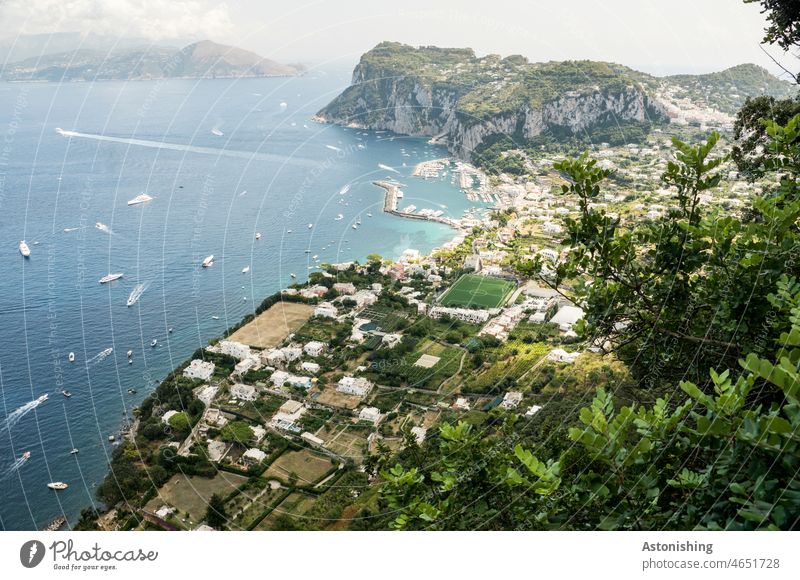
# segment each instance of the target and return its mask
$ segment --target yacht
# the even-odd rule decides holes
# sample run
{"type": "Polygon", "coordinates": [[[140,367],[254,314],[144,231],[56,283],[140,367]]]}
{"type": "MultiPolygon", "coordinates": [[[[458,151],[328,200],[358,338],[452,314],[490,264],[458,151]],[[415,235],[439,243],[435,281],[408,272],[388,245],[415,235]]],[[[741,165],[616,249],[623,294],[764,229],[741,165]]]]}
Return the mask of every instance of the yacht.
{"type": "Polygon", "coordinates": [[[53,490],[63,490],[68,488],[68,484],[67,484],[63,482],[51,482],[47,484],[47,487],[53,490]]]}
{"type": "Polygon", "coordinates": [[[154,198],[145,193],[143,193],[126,202],[128,206],[136,205],[148,202],[154,198]]]}
{"type": "Polygon", "coordinates": [[[307,229],[309,229],[313,228],[313,224],[311,223],[309,223],[307,227],[309,228],[307,229]]]}
{"type": "Polygon", "coordinates": [[[255,239],[258,240],[262,239],[260,238],[262,237],[260,232],[257,232],[255,235],[255,239]]]}
{"type": "Polygon", "coordinates": [[[293,230],[289,229],[285,232],[288,234],[292,233],[292,231],[293,230]]]}
{"type": "Polygon", "coordinates": [[[79,449],[77,448],[73,448],[69,453],[73,455],[74,455],[79,453],[79,449]]]}
{"type": "Polygon", "coordinates": [[[212,134],[216,136],[223,136],[224,134],[222,131],[217,128],[213,128],[211,131],[212,134]]]}
{"type": "Polygon", "coordinates": [[[150,345],[152,348],[156,347],[158,343],[157,339],[154,338],[151,342],[150,345]]]}
{"type": "Polygon", "coordinates": [[[19,250],[22,256],[26,258],[30,257],[30,249],[26,242],[23,239],[19,244],[19,250]]]}
{"type": "Polygon", "coordinates": [[[133,352],[132,350],[128,350],[127,352],[127,356],[128,358],[132,358],[133,354],[133,352]]]}
{"type": "Polygon", "coordinates": [[[350,184],[347,184],[341,188],[339,192],[340,195],[342,195],[346,194],[349,190],[351,186],[350,184]]]}
{"type": "Polygon", "coordinates": [[[212,315],[212,319],[215,320],[219,320],[219,316],[214,315],[213,317],[212,315]]]}
{"type": "Polygon", "coordinates": [[[68,390],[62,390],[61,393],[65,398],[70,398],[72,395],[72,393],[68,390]]]}
{"type": "Polygon", "coordinates": [[[99,280],[100,285],[101,284],[105,284],[114,281],[123,277],[123,273],[110,273],[99,280]]]}
{"type": "Polygon", "coordinates": [[[202,265],[205,269],[213,265],[214,256],[213,255],[209,255],[203,260],[202,265]]]}
{"type": "Polygon", "coordinates": [[[242,269],[242,273],[245,274],[249,272],[251,267],[247,266],[242,269]]]}
{"type": "Polygon", "coordinates": [[[74,352],[70,352],[68,355],[68,359],[71,363],[75,361],[75,354],[74,352]]]}
{"type": "Polygon", "coordinates": [[[139,284],[134,287],[129,296],[127,300],[127,306],[130,307],[134,305],[139,299],[143,292],[144,292],[145,288],[143,284],[139,284]]]}
{"type": "Polygon", "coordinates": [[[358,228],[358,225],[356,224],[352,224],[352,229],[354,229],[354,230],[358,228]]]}

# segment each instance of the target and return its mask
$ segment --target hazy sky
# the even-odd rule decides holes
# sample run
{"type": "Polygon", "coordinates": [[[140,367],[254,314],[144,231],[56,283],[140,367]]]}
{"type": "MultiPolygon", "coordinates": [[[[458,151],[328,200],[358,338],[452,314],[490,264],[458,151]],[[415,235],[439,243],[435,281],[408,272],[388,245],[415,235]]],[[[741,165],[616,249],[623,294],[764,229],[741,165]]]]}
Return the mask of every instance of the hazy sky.
{"type": "Polygon", "coordinates": [[[206,0],[0,0],[0,20],[4,30],[21,30],[29,33],[83,30],[127,36],[143,36],[156,41],[166,38],[208,38],[250,49],[280,61],[302,61],[312,64],[334,63],[352,65],[360,54],[382,40],[394,40],[416,45],[470,46],[479,53],[522,54],[533,60],[593,59],[614,61],[653,73],[712,71],[743,62],[754,62],[778,70],[759,48],[764,22],[757,5],[745,5],[739,0],[526,0],[522,1],[500,0],[320,0],[316,1],[232,0],[221,2],[206,0]]]}

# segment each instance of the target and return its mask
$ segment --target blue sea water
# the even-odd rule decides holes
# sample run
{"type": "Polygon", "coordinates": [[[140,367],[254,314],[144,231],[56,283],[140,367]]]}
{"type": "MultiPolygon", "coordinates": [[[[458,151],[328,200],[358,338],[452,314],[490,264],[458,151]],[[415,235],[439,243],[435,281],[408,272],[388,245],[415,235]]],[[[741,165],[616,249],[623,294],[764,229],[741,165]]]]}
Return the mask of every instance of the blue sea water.
{"type": "Polygon", "coordinates": [[[447,179],[427,181],[409,176],[415,163],[447,154],[422,140],[313,123],[309,118],[348,84],[348,75],[333,71],[289,79],[189,80],[55,84],[0,84],[0,530],[36,529],[62,514],[73,524],[81,508],[95,503],[95,486],[103,479],[113,447],[107,438],[169,371],[251,311],[266,296],[307,275],[315,254],[322,263],[362,259],[371,251],[394,258],[408,247],[427,251],[455,235],[447,226],[382,214],[383,191],[370,182],[390,175],[405,184],[405,204],[440,209],[456,217],[472,204],[447,179]],[[129,309],[125,299],[136,284],[147,285],[139,302],[129,309]],[[128,206],[126,202],[144,191],[155,199],[145,205],[128,206]],[[123,279],[101,286],[97,280],[111,272],[124,272],[123,279]],[[49,481],[66,481],[70,487],[58,493],[45,488],[49,481]],[[24,260],[17,248],[22,238],[30,245],[32,256],[24,260]],[[214,254],[214,267],[201,269],[202,258],[214,254]],[[125,353],[134,350],[133,364],[129,366],[125,353]],[[32,402],[45,393],[50,397],[38,405],[32,402]],[[60,395],[62,388],[74,393],[70,399],[60,395]],[[27,462],[19,459],[26,450],[32,454],[27,462]],[[68,352],[75,352],[76,362],[68,362],[68,352]],[[112,347],[110,356],[97,355],[112,347]]]}

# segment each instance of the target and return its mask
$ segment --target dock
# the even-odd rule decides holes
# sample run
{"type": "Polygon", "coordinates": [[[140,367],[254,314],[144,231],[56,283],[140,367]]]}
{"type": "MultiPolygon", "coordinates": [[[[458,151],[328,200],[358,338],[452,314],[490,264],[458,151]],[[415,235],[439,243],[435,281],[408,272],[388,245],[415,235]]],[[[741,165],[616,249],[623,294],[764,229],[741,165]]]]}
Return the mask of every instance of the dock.
{"type": "Polygon", "coordinates": [[[402,211],[398,209],[398,191],[401,184],[387,181],[374,181],[373,184],[385,190],[383,210],[386,213],[409,219],[413,219],[427,221],[433,221],[447,225],[451,227],[457,228],[461,225],[458,221],[451,218],[438,216],[427,214],[420,214],[402,211]]]}

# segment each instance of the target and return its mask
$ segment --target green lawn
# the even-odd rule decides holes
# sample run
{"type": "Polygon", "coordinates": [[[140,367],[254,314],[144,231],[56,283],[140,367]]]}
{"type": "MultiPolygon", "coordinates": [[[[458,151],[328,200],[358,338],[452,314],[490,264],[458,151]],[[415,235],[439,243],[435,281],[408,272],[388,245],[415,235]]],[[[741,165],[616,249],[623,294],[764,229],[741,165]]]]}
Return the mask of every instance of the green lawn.
{"type": "Polygon", "coordinates": [[[515,289],[515,284],[510,281],[498,278],[488,277],[471,274],[465,274],[454,283],[442,296],[439,301],[444,306],[475,306],[483,308],[495,308],[501,305],[515,289]]]}

